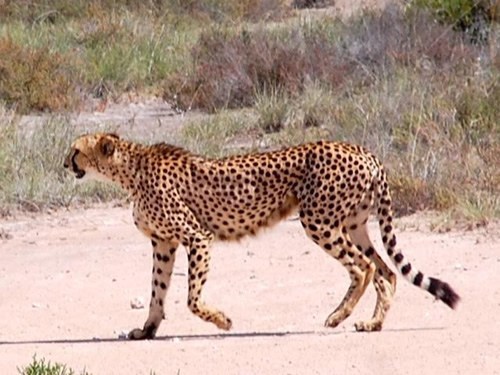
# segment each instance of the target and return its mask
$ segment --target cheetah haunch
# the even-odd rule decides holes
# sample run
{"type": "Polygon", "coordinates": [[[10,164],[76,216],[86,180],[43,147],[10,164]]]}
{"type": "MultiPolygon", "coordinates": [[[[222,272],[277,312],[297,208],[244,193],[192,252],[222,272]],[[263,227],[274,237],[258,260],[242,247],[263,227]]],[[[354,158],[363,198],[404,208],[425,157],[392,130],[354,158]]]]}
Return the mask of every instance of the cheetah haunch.
{"type": "Polygon", "coordinates": [[[359,146],[344,143],[322,142],[307,144],[278,151],[235,156],[222,159],[208,159],[167,144],[147,146],[126,141],[113,134],[98,133],[79,137],[73,144],[64,164],[79,179],[86,177],[103,178],[116,183],[130,193],[134,203],[133,214],[135,225],[151,240],[153,251],[152,295],[148,317],[142,329],[133,329],[129,335],[130,339],[153,339],[164,316],[164,300],[170,281],[177,247],[181,244],[188,249],[189,271],[189,294],[187,303],[190,310],[200,318],[226,330],[231,328],[232,322],[223,312],[209,307],[200,299],[209,268],[210,246],[214,239],[235,240],[247,235],[255,235],[259,229],[273,225],[298,209],[302,225],[308,237],[343,265],[349,273],[351,283],[341,303],[326,319],[325,326],[335,327],[349,316],[369,284],[373,282],[378,297],[372,319],[355,323],[357,331],[376,331],[381,329],[396,288],[396,276],[377,253],[368,235],[367,220],[373,209],[379,221],[384,246],[389,256],[402,275],[415,285],[427,291],[453,309],[460,298],[448,284],[435,278],[425,276],[410,264],[396,247],[391,200],[384,168],[374,156],[359,146]]]}

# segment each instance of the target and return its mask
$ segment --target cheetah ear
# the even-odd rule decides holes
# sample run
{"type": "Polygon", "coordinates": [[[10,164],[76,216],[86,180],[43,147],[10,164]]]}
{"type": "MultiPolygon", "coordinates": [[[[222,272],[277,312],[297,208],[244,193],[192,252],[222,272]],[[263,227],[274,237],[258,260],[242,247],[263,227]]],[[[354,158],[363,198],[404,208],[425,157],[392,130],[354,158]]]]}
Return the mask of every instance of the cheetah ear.
{"type": "Polygon", "coordinates": [[[107,137],[103,137],[98,143],[97,145],[98,149],[105,157],[109,157],[113,155],[115,148],[114,140],[118,138],[113,137],[111,138],[107,137]]]}

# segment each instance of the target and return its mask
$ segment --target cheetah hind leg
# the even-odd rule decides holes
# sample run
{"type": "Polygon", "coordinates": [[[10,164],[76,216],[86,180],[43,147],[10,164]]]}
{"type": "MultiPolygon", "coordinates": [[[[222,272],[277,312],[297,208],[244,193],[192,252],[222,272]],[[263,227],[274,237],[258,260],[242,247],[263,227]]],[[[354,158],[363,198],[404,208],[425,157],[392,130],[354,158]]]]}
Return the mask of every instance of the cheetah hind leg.
{"type": "Polygon", "coordinates": [[[348,232],[353,242],[376,266],[376,271],[373,279],[373,283],[377,294],[377,299],[375,308],[372,319],[368,321],[360,321],[354,324],[357,331],[381,331],[385,317],[389,309],[396,287],[396,276],[382,259],[376,252],[374,247],[369,237],[367,226],[365,221],[368,216],[368,212],[363,214],[353,215],[349,221],[348,226],[348,232]]]}
{"type": "Polygon", "coordinates": [[[307,235],[317,244],[324,249],[326,253],[339,261],[347,270],[351,279],[351,283],[344,297],[338,306],[327,318],[325,322],[325,326],[333,328],[337,326],[349,316],[365,291],[367,286],[371,281],[375,272],[375,265],[354,246],[351,242],[348,234],[344,234],[343,228],[339,228],[324,226],[316,227],[310,223],[303,213],[301,213],[301,222],[307,235]]]}

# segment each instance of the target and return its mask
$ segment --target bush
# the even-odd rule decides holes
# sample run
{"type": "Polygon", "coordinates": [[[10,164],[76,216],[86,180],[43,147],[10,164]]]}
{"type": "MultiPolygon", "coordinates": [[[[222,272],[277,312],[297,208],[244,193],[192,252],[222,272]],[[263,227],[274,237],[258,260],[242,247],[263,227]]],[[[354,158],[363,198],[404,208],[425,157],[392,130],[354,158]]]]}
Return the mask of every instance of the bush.
{"type": "Polygon", "coordinates": [[[21,46],[15,43],[8,37],[2,37],[0,41],[0,87],[0,100],[10,107],[14,108],[19,112],[26,112],[32,109],[43,111],[58,111],[72,108],[78,103],[74,73],[74,68],[69,63],[67,58],[62,54],[52,52],[46,47],[36,49],[21,46]]]}
{"type": "Polygon", "coordinates": [[[192,72],[179,74],[173,77],[167,85],[165,97],[171,100],[175,98],[176,104],[181,108],[199,108],[212,112],[222,108],[237,108],[254,105],[256,93],[272,90],[282,91],[285,95],[299,95],[310,81],[320,81],[332,87],[340,86],[351,73],[353,65],[339,54],[336,45],[330,40],[328,35],[316,34],[305,34],[299,26],[271,31],[261,28],[251,32],[246,30],[236,33],[216,27],[202,35],[192,53],[193,66],[192,72]]]}
{"type": "Polygon", "coordinates": [[[480,54],[480,50],[466,43],[460,34],[434,22],[422,11],[407,18],[398,7],[389,7],[380,14],[365,13],[343,25],[334,20],[325,19],[318,22],[290,23],[283,27],[235,31],[217,27],[208,31],[201,36],[192,51],[193,66],[168,78],[164,97],[182,109],[198,108],[212,112],[221,109],[254,106],[256,93],[274,90],[290,96],[300,96],[308,85],[320,84],[330,89],[341,90],[347,83],[360,89],[373,84],[375,80],[392,73],[400,67],[409,67],[421,70],[435,70],[451,71],[473,63],[480,54]]]}
{"type": "Polygon", "coordinates": [[[494,21],[498,21],[500,6],[498,0],[414,0],[410,5],[431,10],[437,19],[442,22],[451,25],[456,29],[466,32],[475,41],[486,41],[488,38],[490,23],[494,21]]]}

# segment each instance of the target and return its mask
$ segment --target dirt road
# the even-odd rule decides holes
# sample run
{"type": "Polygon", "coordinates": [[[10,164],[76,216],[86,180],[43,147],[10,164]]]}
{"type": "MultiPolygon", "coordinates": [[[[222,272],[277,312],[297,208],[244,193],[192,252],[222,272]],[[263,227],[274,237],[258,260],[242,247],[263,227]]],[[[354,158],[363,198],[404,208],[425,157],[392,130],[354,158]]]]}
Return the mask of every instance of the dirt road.
{"type": "MultiPolygon", "coordinates": [[[[443,303],[434,303],[431,296],[400,279],[394,303],[382,332],[369,334],[353,332],[353,322],[370,317],[374,306],[375,294],[371,286],[351,317],[335,330],[323,328],[324,319],[342,298],[348,286],[348,278],[344,270],[305,237],[297,221],[287,221],[254,239],[244,239],[238,244],[216,244],[213,253],[212,268],[205,292],[206,301],[224,311],[233,319],[234,329],[229,333],[224,333],[192,316],[185,305],[187,292],[185,251],[179,248],[175,270],[166,305],[167,318],[159,329],[157,341],[130,342],[117,339],[120,333],[142,325],[148,309],[131,309],[130,300],[142,296],[147,306],[150,292],[151,253],[148,241],[133,227],[129,210],[122,208],[98,208],[87,210],[71,211],[0,222],[0,230],[4,239],[0,239],[0,374],[17,374],[16,367],[29,363],[33,355],[64,363],[77,370],[85,368],[92,374],[328,374],[379,374],[389,372],[396,374],[500,374],[500,247],[497,228],[479,232],[438,234],[407,228],[399,233],[399,241],[409,258],[424,271],[447,281],[462,295],[462,301],[457,311],[449,310],[443,303]]],[[[380,244],[377,228],[372,225],[372,231],[380,244]]],[[[410,223],[423,222],[419,217],[412,217],[410,223]]]]}

